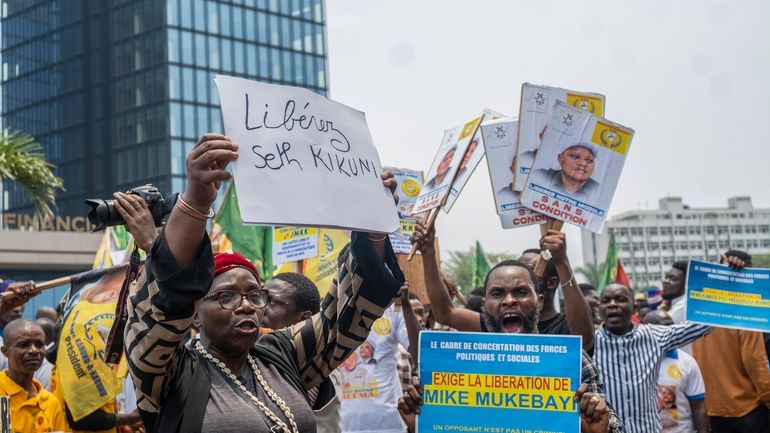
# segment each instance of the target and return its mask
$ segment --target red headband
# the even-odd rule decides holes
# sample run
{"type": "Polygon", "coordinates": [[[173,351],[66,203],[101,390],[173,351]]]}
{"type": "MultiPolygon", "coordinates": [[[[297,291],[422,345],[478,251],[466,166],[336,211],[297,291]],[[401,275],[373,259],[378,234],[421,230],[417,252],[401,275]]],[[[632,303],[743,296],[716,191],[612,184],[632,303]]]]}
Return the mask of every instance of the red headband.
{"type": "Polygon", "coordinates": [[[222,253],[215,253],[214,258],[215,276],[232,269],[240,267],[250,271],[255,277],[257,281],[261,284],[262,280],[255,266],[241,254],[236,252],[226,252],[222,253]]]}

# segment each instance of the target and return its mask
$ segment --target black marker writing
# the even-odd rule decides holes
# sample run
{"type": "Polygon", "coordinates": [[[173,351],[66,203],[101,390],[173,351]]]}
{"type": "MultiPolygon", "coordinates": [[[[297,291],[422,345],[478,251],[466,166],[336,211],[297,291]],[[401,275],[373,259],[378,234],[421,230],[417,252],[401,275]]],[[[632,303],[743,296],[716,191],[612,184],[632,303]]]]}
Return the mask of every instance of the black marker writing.
{"type": "Polygon", "coordinates": [[[296,164],[302,171],[302,166],[298,160],[289,156],[289,152],[291,149],[291,144],[287,142],[280,143],[282,144],[276,143],[275,146],[276,152],[265,152],[260,144],[252,146],[252,152],[256,155],[258,159],[255,167],[260,169],[264,168],[268,168],[272,170],[278,170],[282,168],[286,165],[296,164]]]}
{"type": "MultiPolygon", "coordinates": [[[[283,112],[283,117],[280,122],[271,124],[268,120],[270,113],[270,108],[267,103],[261,120],[261,124],[252,125],[250,122],[251,112],[251,108],[249,100],[249,95],[245,93],[245,126],[246,130],[255,130],[263,127],[269,129],[277,129],[282,128],[287,131],[291,131],[297,126],[302,129],[306,130],[314,127],[317,131],[330,134],[329,143],[335,150],[342,152],[346,152],[350,151],[351,145],[344,133],[335,127],[332,121],[317,118],[314,114],[296,114],[296,102],[291,99],[286,102],[283,112]]],[[[308,101],[301,109],[303,111],[307,110],[310,104],[308,101]]]]}
{"type": "Polygon", "coordinates": [[[332,173],[338,173],[348,177],[356,177],[370,174],[376,178],[379,176],[375,172],[375,166],[374,162],[367,159],[359,158],[351,158],[335,153],[326,151],[321,147],[311,144],[310,149],[315,167],[324,169],[332,173]]]}

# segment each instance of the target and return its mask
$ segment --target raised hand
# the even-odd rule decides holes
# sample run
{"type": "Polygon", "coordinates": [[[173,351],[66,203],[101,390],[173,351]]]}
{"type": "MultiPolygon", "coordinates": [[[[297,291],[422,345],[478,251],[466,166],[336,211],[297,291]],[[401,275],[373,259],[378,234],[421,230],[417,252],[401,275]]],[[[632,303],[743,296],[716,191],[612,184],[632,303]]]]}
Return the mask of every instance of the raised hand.
{"type": "Polygon", "coordinates": [[[609,410],[607,404],[601,396],[587,391],[588,385],[584,383],[579,386],[574,398],[579,405],[580,418],[581,422],[581,432],[586,433],[607,433],[609,430],[609,410]]]}
{"type": "Polygon", "coordinates": [[[553,262],[558,263],[564,262],[567,260],[566,245],[566,233],[556,230],[549,229],[540,241],[540,247],[542,251],[548,250],[551,254],[553,262]]]}
{"type": "Polygon", "coordinates": [[[117,192],[113,194],[115,201],[115,207],[118,212],[126,223],[126,228],[132,235],[137,245],[146,252],[148,252],[157,234],[153,217],[145,201],[135,194],[128,194],[117,192]]]}
{"type": "Polygon", "coordinates": [[[435,227],[431,227],[430,229],[426,229],[422,221],[417,220],[415,229],[412,235],[411,240],[412,244],[416,244],[422,254],[432,254],[435,250],[435,227]]]}
{"type": "Polygon", "coordinates": [[[399,199],[397,192],[396,194],[397,182],[392,171],[385,170],[380,175],[384,186],[389,189],[393,197],[394,201],[397,206],[399,199]]]}
{"type": "Polygon", "coordinates": [[[217,196],[217,192],[222,182],[231,179],[231,174],[225,170],[227,165],[238,158],[238,144],[234,143],[225,135],[209,133],[200,138],[186,160],[187,188],[184,193],[184,200],[200,212],[206,214],[217,196]]]}

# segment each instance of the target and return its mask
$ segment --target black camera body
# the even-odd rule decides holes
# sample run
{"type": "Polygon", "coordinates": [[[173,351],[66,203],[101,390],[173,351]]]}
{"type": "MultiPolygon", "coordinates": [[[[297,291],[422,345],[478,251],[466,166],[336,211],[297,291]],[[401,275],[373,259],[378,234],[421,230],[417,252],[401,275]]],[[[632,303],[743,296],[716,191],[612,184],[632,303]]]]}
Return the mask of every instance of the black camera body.
{"type": "MultiPolygon", "coordinates": [[[[151,184],[146,185],[137,187],[126,192],[126,194],[133,194],[138,196],[146,202],[154,221],[156,227],[160,227],[164,223],[177,201],[178,192],[164,198],[161,192],[151,184]]],[[[93,232],[103,230],[109,226],[124,225],[125,222],[116,209],[114,204],[114,200],[86,199],[85,204],[92,207],[87,216],[89,220],[94,227],[93,232]]]]}

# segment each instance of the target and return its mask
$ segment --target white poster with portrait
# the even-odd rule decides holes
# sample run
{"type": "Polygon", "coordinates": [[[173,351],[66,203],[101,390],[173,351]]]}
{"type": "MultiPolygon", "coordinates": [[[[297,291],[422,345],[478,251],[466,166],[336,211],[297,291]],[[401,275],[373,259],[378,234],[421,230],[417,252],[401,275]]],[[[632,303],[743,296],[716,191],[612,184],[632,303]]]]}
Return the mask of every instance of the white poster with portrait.
{"type": "Polygon", "coordinates": [[[466,152],[471,142],[476,135],[479,126],[484,118],[484,114],[462,125],[446,130],[436,155],[427,174],[425,183],[419,196],[416,201],[411,214],[416,215],[443,205],[466,152]]]}
{"type": "Polygon", "coordinates": [[[551,119],[556,101],[562,101],[571,106],[582,109],[599,116],[604,116],[605,97],[597,93],[578,92],[561,88],[524,83],[522,87],[519,117],[519,126],[514,177],[514,190],[522,191],[535,159],[536,154],[544,135],[546,126],[551,119]]]}
{"type": "Polygon", "coordinates": [[[514,168],[512,163],[515,152],[518,122],[514,117],[483,122],[480,128],[487,157],[487,161],[495,204],[496,211],[499,215],[502,228],[507,229],[545,223],[547,220],[545,216],[522,206],[520,199],[520,193],[512,189],[511,175],[514,168]]]}
{"type": "Polygon", "coordinates": [[[239,78],[217,75],[216,79],[226,134],[234,142],[240,145],[238,158],[232,165],[242,220],[245,224],[332,227],[384,233],[390,233],[398,228],[399,223],[392,195],[382,184],[380,159],[368,129],[364,113],[302,88],[269,84],[239,78]]]}
{"type": "Polygon", "coordinates": [[[521,198],[523,206],[546,215],[594,232],[600,233],[615,191],[634,133],[631,129],[562,102],[557,102],[521,198]]]}
{"type": "MultiPolygon", "coordinates": [[[[445,203],[442,208],[448,214],[470,177],[475,170],[485,154],[484,149],[483,138],[480,132],[477,132],[469,143],[464,156],[459,165],[457,174],[456,174],[445,203]]],[[[483,120],[504,118],[506,116],[496,111],[488,108],[484,110],[483,120]]]]}

